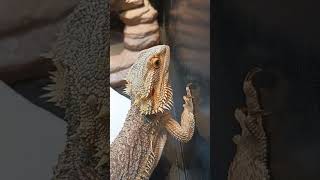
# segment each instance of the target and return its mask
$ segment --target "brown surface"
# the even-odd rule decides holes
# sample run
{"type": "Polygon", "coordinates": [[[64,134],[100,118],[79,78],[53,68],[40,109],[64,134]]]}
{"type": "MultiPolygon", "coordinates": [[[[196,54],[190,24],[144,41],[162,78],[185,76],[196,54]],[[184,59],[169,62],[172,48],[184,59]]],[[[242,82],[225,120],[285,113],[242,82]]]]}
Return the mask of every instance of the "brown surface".
{"type": "Polygon", "coordinates": [[[147,23],[151,22],[156,19],[158,14],[156,10],[151,6],[147,7],[148,6],[143,6],[143,7],[127,11],[120,14],[120,18],[125,24],[130,25],[136,25],[142,23],[147,23]]]}
{"type": "Polygon", "coordinates": [[[130,9],[143,5],[143,0],[111,0],[111,7],[112,11],[121,11],[130,9]]]}
{"type": "Polygon", "coordinates": [[[118,88],[122,89],[124,88],[126,83],[125,78],[129,70],[129,68],[127,69],[123,69],[125,70],[120,71],[110,74],[110,86],[113,88],[118,88]]]}
{"type": "Polygon", "coordinates": [[[142,38],[135,38],[124,37],[124,47],[131,50],[136,51],[137,51],[141,50],[146,49],[159,44],[160,40],[160,34],[158,30],[157,32],[149,35],[142,38]]]}
{"type": "Polygon", "coordinates": [[[152,34],[158,31],[159,31],[159,26],[157,20],[154,21],[150,23],[146,23],[132,26],[126,25],[124,29],[124,33],[125,37],[132,38],[137,38],[137,39],[145,37],[148,35],[152,34]]]}
{"type": "Polygon", "coordinates": [[[111,56],[110,61],[110,73],[116,72],[120,71],[124,69],[130,68],[132,64],[136,61],[137,55],[140,52],[134,51],[132,51],[125,49],[118,55],[111,56]]]}
{"type": "Polygon", "coordinates": [[[5,67],[1,67],[0,70],[0,80],[4,81],[5,83],[10,84],[14,83],[17,81],[29,79],[33,78],[37,78],[44,77],[48,76],[48,71],[52,71],[56,69],[55,68],[53,64],[49,59],[44,59],[46,58],[39,57],[39,58],[30,63],[17,65],[12,65],[5,67]]]}
{"type": "Polygon", "coordinates": [[[59,31],[60,26],[64,19],[60,19],[60,20],[53,23],[42,26],[34,26],[30,27],[31,29],[24,30],[23,32],[17,33],[13,33],[5,36],[1,38],[0,43],[0,58],[1,56],[0,64],[0,68],[12,65],[27,64],[32,62],[39,57],[40,54],[46,53],[50,51],[53,44],[56,40],[56,35],[59,31]]]}
{"type": "Polygon", "coordinates": [[[75,7],[79,0],[67,0],[69,1],[61,0],[27,0],[29,1],[23,0],[4,0],[0,2],[0,34],[7,32],[11,32],[18,28],[37,22],[41,22],[45,21],[54,20],[58,18],[63,16],[75,7]]]}

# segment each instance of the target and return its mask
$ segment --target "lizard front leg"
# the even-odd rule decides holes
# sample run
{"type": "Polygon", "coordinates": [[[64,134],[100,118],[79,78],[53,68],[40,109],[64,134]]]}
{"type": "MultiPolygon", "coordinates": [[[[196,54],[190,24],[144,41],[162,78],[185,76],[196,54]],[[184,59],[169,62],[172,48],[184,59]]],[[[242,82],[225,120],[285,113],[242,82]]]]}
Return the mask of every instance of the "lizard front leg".
{"type": "Polygon", "coordinates": [[[181,115],[181,125],[174,119],[169,115],[164,118],[164,126],[171,135],[180,141],[185,143],[189,141],[192,137],[194,132],[195,124],[195,122],[193,110],[193,102],[190,87],[191,84],[188,84],[186,88],[187,95],[182,97],[183,98],[185,102],[183,105],[184,109],[181,115]]]}

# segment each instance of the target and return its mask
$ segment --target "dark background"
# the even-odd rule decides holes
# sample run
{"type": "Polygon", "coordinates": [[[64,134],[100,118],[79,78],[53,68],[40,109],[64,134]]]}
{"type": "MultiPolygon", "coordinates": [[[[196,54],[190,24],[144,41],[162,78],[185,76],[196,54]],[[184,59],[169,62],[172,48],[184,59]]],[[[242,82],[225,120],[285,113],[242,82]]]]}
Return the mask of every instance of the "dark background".
{"type": "Polygon", "coordinates": [[[304,1],[275,0],[261,1],[245,0],[241,1],[233,0],[217,0],[214,5],[214,27],[212,69],[212,91],[213,99],[212,103],[213,110],[212,114],[213,118],[212,129],[213,142],[212,146],[213,174],[214,179],[227,179],[228,168],[235,152],[235,146],[231,140],[234,135],[241,131],[233,115],[235,108],[245,104],[242,89],[243,78],[250,69],[257,66],[265,70],[258,74],[254,84],[259,90],[264,109],[273,114],[265,122],[265,127],[269,140],[269,167],[271,171],[271,179],[278,180],[289,180],[320,179],[320,167],[318,163],[320,159],[320,143],[319,139],[320,115],[319,109],[320,97],[320,46],[319,3],[310,0],[304,1]]]}

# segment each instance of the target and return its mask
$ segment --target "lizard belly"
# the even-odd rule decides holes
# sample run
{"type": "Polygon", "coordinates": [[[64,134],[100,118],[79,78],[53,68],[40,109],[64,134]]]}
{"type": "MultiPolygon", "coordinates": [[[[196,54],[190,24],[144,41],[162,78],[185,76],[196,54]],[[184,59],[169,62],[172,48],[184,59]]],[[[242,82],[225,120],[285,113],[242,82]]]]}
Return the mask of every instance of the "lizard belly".
{"type": "Polygon", "coordinates": [[[138,115],[137,117],[138,113],[133,113],[136,111],[130,110],[123,128],[119,134],[111,145],[110,150],[110,176],[111,180],[128,180],[137,179],[141,178],[141,173],[147,172],[143,176],[149,176],[152,172],[158,161],[158,158],[161,154],[164,145],[163,140],[166,135],[165,131],[161,128],[156,125],[159,123],[153,122],[149,123],[145,123],[142,116],[138,115]],[[150,156],[154,156],[155,152],[159,156],[150,164],[146,163],[150,160],[150,156]],[[149,169],[148,173],[145,169],[149,169]]]}

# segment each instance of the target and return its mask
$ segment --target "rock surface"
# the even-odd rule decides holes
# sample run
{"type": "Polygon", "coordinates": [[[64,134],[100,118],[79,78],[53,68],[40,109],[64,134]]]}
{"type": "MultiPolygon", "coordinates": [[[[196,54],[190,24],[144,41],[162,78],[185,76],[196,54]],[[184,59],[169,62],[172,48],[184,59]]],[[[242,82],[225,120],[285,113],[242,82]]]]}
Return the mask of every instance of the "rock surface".
{"type": "Polygon", "coordinates": [[[124,37],[124,47],[127,49],[135,51],[140,51],[144,49],[146,49],[159,44],[160,40],[160,35],[159,31],[158,31],[154,33],[149,35],[143,36],[142,38],[138,38],[124,37]]]}
{"type": "Polygon", "coordinates": [[[136,8],[128,9],[120,14],[120,18],[125,25],[123,33],[123,51],[118,54],[112,54],[110,58],[110,83],[112,87],[124,87],[126,74],[131,65],[136,61],[136,57],[139,51],[151,47],[160,43],[160,31],[158,23],[157,18],[158,13],[151,5],[148,0],[143,0],[143,6],[137,6],[136,8]]]}
{"type": "Polygon", "coordinates": [[[128,25],[135,25],[143,23],[148,23],[153,21],[157,18],[158,12],[151,6],[143,6],[143,7],[131,10],[132,11],[126,11],[120,14],[120,17],[123,22],[128,25]]]}
{"type": "Polygon", "coordinates": [[[45,23],[49,21],[55,20],[60,17],[64,15],[73,8],[76,6],[79,0],[67,0],[69,1],[61,0],[4,0],[0,2],[0,34],[7,33],[5,32],[13,31],[24,26],[30,25],[34,23],[39,22],[45,23]]]}
{"type": "Polygon", "coordinates": [[[64,21],[65,18],[79,2],[79,0],[71,0],[67,1],[59,0],[54,1],[52,0],[31,0],[27,1],[23,0],[5,0],[0,2],[0,58],[1,56],[0,65],[0,69],[5,69],[8,67],[12,67],[31,64],[43,54],[47,53],[56,39],[56,35],[59,31],[60,24],[64,21]]]}
{"type": "Polygon", "coordinates": [[[150,23],[145,23],[132,26],[129,25],[125,26],[124,31],[124,33],[123,31],[125,37],[134,38],[138,39],[146,37],[148,35],[153,34],[159,31],[159,26],[157,21],[154,21],[150,23]]]}
{"type": "Polygon", "coordinates": [[[138,53],[139,52],[133,51],[129,51],[131,50],[124,49],[120,54],[112,56],[113,57],[111,61],[110,59],[110,73],[116,72],[120,71],[124,69],[130,68],[131,66],[135,61],[137,57],[138,53]]]}
{"type": "Polygon", "coordinates": [[[144,5],[143,4],[143,0],[111,0],[111,9],[114,11],[122,11],[134,8],[140,6],[144,5]]]}
{"type": "Polygon", "coordinates": [[[25,64],[33,61],[38,58],[42,54],[46,53],[50,50],[51,46],[56,40],[56,34],[59,30],[60,21],[55,23],[40,27],[30,29],[20,33],[8,35],[3,37],[0,41],[0,57],[1,55],[0,67],[3,67],[11,65],[21,64],[25,64]]]}

